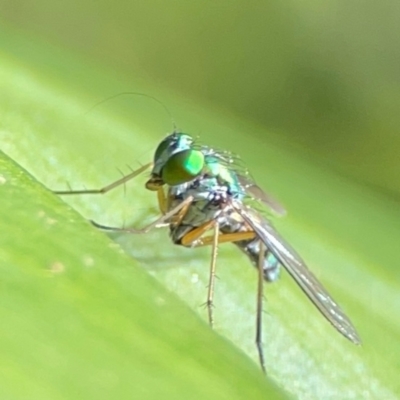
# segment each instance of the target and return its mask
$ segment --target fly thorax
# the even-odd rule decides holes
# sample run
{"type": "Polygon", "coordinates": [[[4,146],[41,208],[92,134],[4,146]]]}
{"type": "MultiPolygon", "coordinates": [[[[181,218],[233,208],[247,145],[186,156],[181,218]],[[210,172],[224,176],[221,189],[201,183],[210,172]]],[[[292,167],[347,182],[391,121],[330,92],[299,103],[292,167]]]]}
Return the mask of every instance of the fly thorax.
{"type": "Polygon", "coordinates": [[[226,198],[234,199],[238,200],[242,200],[244,196],[244,192],[242,187],[239,182],[237,175],[234,169],[222,163],[220,159],[214,154],[205,157],[205,167],[209,172],[215,178],[217,182],[217,186],[221,188],[225,188],[226,198]]]}
{"type": "Polygon", "coordinates": [[[248,228],[243,219],[236,211],[229,207],[230,208],[225,208],[224,212],[221,216],[219,222],[220,222],[221,232],[226,233],[234,233],[248,231],[248,228]]]}
{"type": "Polygon", "coordinates": [[[184,200],[189,196],[190,186],[191,188],[191,184],[190,182],[182,184],[178,185],[170,186],[168,188],[168,193],[169,197],[180,200],[184,200]]]}

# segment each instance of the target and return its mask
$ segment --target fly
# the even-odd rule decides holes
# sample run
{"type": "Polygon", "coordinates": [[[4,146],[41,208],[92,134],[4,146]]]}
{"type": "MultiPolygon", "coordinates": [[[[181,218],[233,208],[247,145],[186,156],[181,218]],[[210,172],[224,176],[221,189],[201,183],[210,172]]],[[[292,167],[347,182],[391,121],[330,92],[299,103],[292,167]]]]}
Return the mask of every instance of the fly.
{"type": "Polygon", "coordinates": [[[174,131],[160,142],[155,152],[153,161],[120,179],[100,189],[72,191],[57,191],[56,194],[96,194],[105,193],[135,177],[151,167],[151,176],[146,183],[146,188],[156,192],[161,216],[149,225],[141,229],[108,227],[92,222],[98,228],[135,233],[146,233],[154,228],[168,225],[173,243],[188,247],[211,246],[212,250],[207,302],[209,324],[213,325],[212,307],[215,283],[215,275],[218,244],[231,242],[246,254],[258,272],[257,308],[256,317],[256,344],[261,367],[265,372],[265,363],[262,345],[262,305],[264,281],[271,282],[276,281],[279,276],[280,266],[283,266],[314,305],[339,333],[355,344],[360,344],[360,339],[351,321],[331,297],[298,254],[279,234],[268,220],[249,204],[250,199],[261,202],[276,214],[285,214],[284,208],[254,182],[245,169],[241,168],[230,153],[218,151],[206,146],[197,145],[191,136],[174,131]]]}

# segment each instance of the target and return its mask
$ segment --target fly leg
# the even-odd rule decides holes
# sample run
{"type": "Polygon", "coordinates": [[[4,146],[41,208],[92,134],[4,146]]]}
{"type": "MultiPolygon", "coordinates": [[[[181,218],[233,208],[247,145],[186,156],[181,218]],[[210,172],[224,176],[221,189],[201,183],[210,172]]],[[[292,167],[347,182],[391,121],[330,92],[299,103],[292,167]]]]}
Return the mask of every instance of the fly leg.
{"type": "Polygon", "coordinates": [[[185,235],[181,240],[181,244],[185,246],[191,246],[196,247],[202,245],[202,241],[201,236],[205,234],[209,230],[213,229],[214,231],[213,235],[209,237],[210,241],[208,244],[212,245],[212,250],[210,266],[210,271],[207,297],[206,306],[207,306],[209,323],[212,329],[214,323],[213,312],[213,301],[215,284],[216,272],[216,263],[218,248],[219,241],[220,237],[219,230],[219,223],[215,220],[211,220],[198,227],[197,227],[185,235]]]}
{"type": "MultiPolygon", "coordinates": [[[[265,270],[265,260],[269,260],[267,264],[271,266],[270,270],[276,273],[277,267],[277,259],[266,249],[264,244],[260,241],[257,264],[258,279],[257,290],[256,317],[256,334],[255,341],[261,367],[264,373],[266,372],[264,354],[262,343],[262,324],[263,302],[263,292],[264,280],[267,280],[267,271],[270,269],[265,270]]],[[[224,234],[220,234],[218,238],[218,244],[226,242],[233,242],[247,240],[251,240],[256,238],[256,233],[252,230],[248,231],[224,234]]],[[[215,236],[208,236],[206,237],[197,239],[196,246],[214,245],[215,236]]],[[[211,268],[210,281],[210,290],[212,281],[211,278],[211,274],[216,271],[211,268]]],[[[212,291],[208,293],[213,293],[214,288],[212,285],[212,291]]],[[[275,275],[271,273],[271,278],[275,275]]],[[[211,300],[209,296],[207,300],[211,300]]]]}
{"type": "Polygon", "coordinates": [[[210,326],[213,327],[214,320],[213,319],[213,303],[214,293],[215,281],[216,273],[215,275],[216,267],[216,261],[218,248],[219,225],[217,221],[214,226],[214,231],[212,247],[212,251],[210,267],[209,284],[208,286],[207,305],[209,321],[210,326]]]}
{"type": "MultiPolygon", "coordinates": [[[[228,243],[246,240],[250,240],[255,238],[256,236],[255,232],[253,231],[244,231],[246,232],[227,233],[219,234],[218,242],[219,244],[224,243],[228,243]]],[[[213,236],[208,236],[203,238],[199,238],[195,244],[194,243],[194,247],[197,247],[211,245],[213,244],[213,236]]]]}
{"type": "Polygon", "coordinates": [[[216,262],[218,249],[218,245],[221,243],[239,241],[249,239],[253,239],[255,235],[254,231],[232,233],[230,234],[220,234],[219,224],[216,220],[212,220],[194,229],[185,235],[181,240],[181,244],[185,246],[192,246],[196,247],[210,245],[212,246],[212,252],[210,266],[210,270],[207,299],[206,304],[208,312],[208,317],[210,326],[213,327],[214,322],[213,313],[213,301],[215,288],[216,268],[216,262]],[[214,230],[213,235],[202,238],[201,236],[211,229],[214,230]]]}
{"type": "MultiPolygon", "coordinates": [[[[180,219],[182,219],[187,209],[193,200],[189,198],[167,213],[167,199],[163,188],[160,186],[157,191],[157,196],[159,208],[163,215],[158,219],[148,226],[141,229],[125,228],[113,227],[100,224],[92,220],[89,221],[96,227],[104,230],[134,233],[146,233],[155,227],[160,227],[169,224],[165,222],[170,218],[184,209],[185,211],[180,219]]],[[[97,194],[104,194],[134,178],[153,165],[153,163],[151,162],[144,165],[138,169],[107,185],[99,189],[72,190],[66,191],[53,191],[53,193],[60,195],[74,195],[97,194]]]]}
{"type": "Polygon", "coordinates": [[[264,272],[264,253],[263,249],[264,245],[260,243],[259,259],[257,265],[258,276],[257,295],[256,318],[256,336],[255,341],[259,357],[260,364],[262,369],[264,373],[266,372],[265,365],[264,355],[262,343],[262,324],[263,302],[263,294],[264,272]]]}
{"type": "MultiPolygon", "coordinates": [[[[147,233],[153,229],[169,224],[169,219],[173,217],[184,218],[179,216],[186,214],[188,208],[193,201],[193,197],[191,195],[171,210],[160,217],[148,225],[140,229],[130,228],[125,228],[113,227],[99,224],[93,221],[90,222],[96,227],[105,230],[111,231],[131,233],[138,234],[147,233]]],[[[162,207],[160,204],[160,209],[162,207]]]]}
{"type": "Polygon", "coordinates": [[[125,183],[134,178],[154,164],[151,162],[144,165],[136,170],[109,184],[99,189],[90,189],[78,190],[56,191],[52,192],[59,195],[75,195],[98,194],[104,194],[113,189],[125,183]]]}

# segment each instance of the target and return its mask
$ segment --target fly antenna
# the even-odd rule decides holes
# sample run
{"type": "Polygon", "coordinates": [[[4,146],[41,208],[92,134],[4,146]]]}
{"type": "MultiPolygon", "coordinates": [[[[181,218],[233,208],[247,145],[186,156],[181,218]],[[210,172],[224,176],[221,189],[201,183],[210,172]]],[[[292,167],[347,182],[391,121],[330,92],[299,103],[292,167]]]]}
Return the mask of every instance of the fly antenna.
{"type": "Polygon", "coordinates": [[[122,92],[108,97],[96,103],[87,110],[84,115],[86,115],[102,104],[119,97],[124,96],[132,95],[133,96],[140,96],[148,98],[156,102],[163,107],[164,111],[167,113],[170,118],[172,127],[173,127],[173,132],[178,132],[178,129],[174,119],[170,111],[164,103],[154,96],[143,93],[137,92],[122,92]]]}

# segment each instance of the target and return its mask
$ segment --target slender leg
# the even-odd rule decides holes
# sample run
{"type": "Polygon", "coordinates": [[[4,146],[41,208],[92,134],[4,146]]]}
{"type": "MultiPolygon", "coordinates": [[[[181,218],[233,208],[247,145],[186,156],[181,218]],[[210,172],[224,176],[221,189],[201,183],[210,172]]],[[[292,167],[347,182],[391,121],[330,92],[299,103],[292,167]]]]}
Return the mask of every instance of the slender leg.
{"type": "MultiPolygon", "coordinates": [[[[212,245],[212,254],[211,258],[208,291],[206,304],[208,311],[209,323],[212,328],[214,321],[213,316],[213,301],[215,285],[216,271],[216,261],[218,249],[218,245],[221,243],[252,239],[255,237],[254,231],[240,232],[229,234],[220,234],[218,221],[213,220],[207,222],[200,226],[194,229],[183,237],[181,240],[181,245],[198,247],[199,246],[212,245]],[[205,239],[200,237],[213,227],[214,231],[213,236],[207,236],[205,239]]],[[[260,259],[261,268],[262,270],[263,253],[260,259]]]]}
{"type": "Polygon", "coordinates": [[[208,286],[207,305],[209,321],[210,326],[213,327],[213,302],[215,283],[216,262],[218,249],[219,237],[219,226],[218,222],[215,222],[214,227],[214,231],[212,247],[212,251],[210,267],[209,285],[208,286]]]}
{"type": "Polygon", "coordinates": [[[64,191],[53,191],[53,193],[60,195],[74,195],[97,194],[104,194],[113,189],[123,184],[132,179],[153,165],[153,163],[151,162],[144,165],[138,169],[115,181],[110,184],[99,189],[72,190],[64,191]]]}
{"type": "Polygon", "coordinates": [[[112,227],[99,224],[93,221],[90,222],[98,228],[105,230],[121,232],[132,233],[147,233],[154,228],[158,227],[183,210],[186,212],[187,208],[193,201],[193,197],[189,196],[188,198],[183,201],[178,205],[174,208],[165,214],[158,218],[153,222],[145,227],[140,229],[130,228],[126,228],[112,227]]]}
{"type": "Polygon", "coordinates": [[[263,263],[265,256],[265,249],[263,243],[260,242],[260,248],[258,264],[258,275],[257,298],[256,321],[256,336],[255,340],[258,352],[260,364],[262,369],[264,373],[266,372],[265,365],[264,354],[262,344],[262,324],[263,302],[263,284],[264,280],[263,267],[263,263]]]}
{"type": "MultiPolygon", "coordinates": [[[[227,233],[219,235],[218,243],[220,244],[223,243],[240,241],[245,240],[249,240],[253,239],[257,236],[256,235],[254,231],[247,231],[245,232],[227,233]]],[[[198,247],[203,246],[212,245],[214,240],[213,236],[206,236],[208,237],[200,238],[196,243],[194,247],[198,247]]]]}
{"type": "MultiPolygon", "coordinates": [[[[181,240],[181,244],[184,246],[198,247],[202,246],[213,245],[214,241],[214,236],[209,236],[202,238],[205,233],[214,227],[215,221],[211,220],[196,228],[195,228],[184,236],[181,240]]],[[[255,232],[251,230],[252,231],[219,234],[218,243],[234,242],[237,241],[253,239],[256,236],[255,232]]],[[[177,224],[181,223],[179,220],[177,224]]]]}
{"type": "MultiPolygon", "coordinates": [[[[193,229],[184,236],[181,238],[181,242],[179,243],[185,246],[195,247],[197,246],[197,242],[201,237],[203,235],[208,231],[214,227],[215,221],[211,220],[193,229]]],[[[212,240],[207,244],[212,244],[213,242],[213,238],[212,240]]]]}

